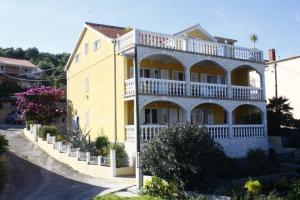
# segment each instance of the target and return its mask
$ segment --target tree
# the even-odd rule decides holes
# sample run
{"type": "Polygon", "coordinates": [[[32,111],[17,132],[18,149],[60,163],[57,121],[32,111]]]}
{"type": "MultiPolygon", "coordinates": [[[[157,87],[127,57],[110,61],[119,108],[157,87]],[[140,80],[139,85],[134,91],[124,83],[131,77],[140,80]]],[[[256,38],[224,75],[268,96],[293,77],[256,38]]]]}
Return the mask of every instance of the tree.
{"type": "Polygon", "coordinates": [[[267,110],[268,126],[271,132],[272,131],[276,131],[280,129],[281,127],[285,127],[289,128],[295,126],[295,120],[293,117],[292,111],[293,109],[290,105],[289,99],[285,97],[281,96],[276,99],[276,97],[269,99],[269,103],[267,106],[267,110]]]}
{"type": "Polygon", "coordinates": [[[50,124],[54,118],[62,116],[65,112],[65,109],[63,105],[63,101],[65,94],[63,90],[44,86],[40,86],[42,87],[28,89],[27,91],[20,93],[16,93],[17,99],[16,105],[18,110],[22,112],[22,116],[27,121],[33,121],[39,123],[46,124],[50,124]]]}
{"type": "Polygon", "coordinates": [[[3,97],[13,95],[18,92],[20,92],[24,89],[21,88],[21,86],[14,82],[5,82],[1,84],[0,85],[0,97],[3,97]]]}
{"type": "Polygon", "coordinates": [[[8,150],[8,141],[5,137],[5,136],[0,134],[0,156],[8,150]]]}
{"type": "Polygon", "coordinates": [[[162,130],[158,136],[152,141],[147,144],[144,151],[141,156],[141,160],[144,170],[169,182],[174,182],[180,185],[185,189],[191,190],[210,190],[214,186],[218,176],[223,174],[226,161],[227,158],[220,146],[211,139],[204,129],[202,129],[195,125],[185,124],[187,125],[178,125],[170,126],[162,130]]]}
{"type": "Polygon", "coordinates": [[[251,34],[250,36],[250,40],[253,42],[254,48],[255,50],[255,45],[258,39],[258,36],[255,34],[251,34]]]}

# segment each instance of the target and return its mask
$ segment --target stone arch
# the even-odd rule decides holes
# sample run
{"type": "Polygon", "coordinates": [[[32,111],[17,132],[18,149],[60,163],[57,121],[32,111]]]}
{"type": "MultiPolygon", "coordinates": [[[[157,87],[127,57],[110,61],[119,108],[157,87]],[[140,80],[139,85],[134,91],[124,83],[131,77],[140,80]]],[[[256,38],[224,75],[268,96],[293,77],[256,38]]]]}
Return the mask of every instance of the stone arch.
{"type": "MultiPolygon", "coordinates": [[[[231,79],[231,84],[236,85],[237,85],[238,81],[235,81],[235,77],[233,73],[238,73],[238,71],[240,71],[244,70],[243,74],[244,72],[245,74],[245,70],[248,70],[248,74],[247,75],[249,79],[250,77],[250,70],[256,72],[259,78],[259,84],[258,84],[260,88],[262,88],[264,79],[264,72],[257,68],[257,67],[247,64],[241,64],[243,65],[238,65],[232,68],[229,72],[231,79]]],[[[244,83],[238,83],[241,84],[243,86],[245,86],[244,83]]],[[[251,80],[248,80],[248,84],[249,84],[251,80]]]]}
{"type": "Polygon", "coordinates": [[[192,63],[189,64],[188,68],[190,71],[192,67],[197,64],[203,62],[207,61],[208,62],[214,63],[215,64],[221,68],[226,72],[224,73],[229,73],[228,68],[222,63],[221,65],[221,62],[211,59],[207,58],[200,58],[202,59],[197,59],[197,60],[192,62],[192,63]]]}
{"type": "Polygon", "coordinates": [[[147,58],[161,55],[162,56],[166,56],[171,58],[175,60],[182,65],[184,69],[186,69],[186,65],[180,57],[167,51],[160,52],[150,51],[146,53],[144,53],[140,56],[139,57],[139,66],[142,61],[142,60],[147,59],[147,58]]]}
{"type": "Polygon", "coordinates": [[[232,119],[234,124],[264,124],[265,112],[264,110],[263,110],[258,106],[254,104],[250,103],[240,103],[233,108],[232,113],[232,119]]]}

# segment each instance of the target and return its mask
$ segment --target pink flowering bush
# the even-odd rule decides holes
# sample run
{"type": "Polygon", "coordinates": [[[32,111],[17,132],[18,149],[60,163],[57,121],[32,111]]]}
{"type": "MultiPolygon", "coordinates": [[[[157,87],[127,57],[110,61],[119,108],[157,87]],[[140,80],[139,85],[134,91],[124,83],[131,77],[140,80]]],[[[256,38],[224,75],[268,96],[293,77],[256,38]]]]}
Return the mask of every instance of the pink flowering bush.
{"type": "Polygon", "coordinates": [[[18,93],[16,94],[17,98],[17,103],[16,101],[17,108],[22,114],[23,118],[27,121],[32,121],[37,123],[48,124],[52,122],[53,118],[62,116],[65,112],[65,107],[63,102],[65,97],[65,93],[63,90],[45,86],[41,86],[36,88],[31,88],[24,92],[18,93]]]}

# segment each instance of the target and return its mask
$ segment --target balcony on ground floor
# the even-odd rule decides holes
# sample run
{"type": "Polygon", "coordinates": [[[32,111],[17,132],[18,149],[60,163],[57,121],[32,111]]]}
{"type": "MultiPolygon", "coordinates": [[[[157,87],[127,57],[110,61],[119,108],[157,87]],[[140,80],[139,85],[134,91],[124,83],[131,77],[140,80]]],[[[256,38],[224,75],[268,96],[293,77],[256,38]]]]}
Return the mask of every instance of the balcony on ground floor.
{"type": "MultiPolygon", "coordinates": [[[[183,124],[188,123],[196,125],[205,129],[211,138],[219,140],[223,139],[246,138],[257,138],[265,136],[265,127],[264,114],[261,110],[254,106],[245,104],[238,106],[233,110],[229,111],[220,105],[212,103],[203,103],[196,106],[190,110],[188,110],[175,103],[162,101],[155,101],[142,106],[140,114],[140,135],[141,141],[145,142],[153,140],[161,131],[161,130],[169,125],[176,124],[183,124]]],[[[133,107],[133,102],[127,102],[126,105],[127,114],[126,123],[129,124],[125,127],[126,141],[135,141],[135,131],[133,107]]]]}

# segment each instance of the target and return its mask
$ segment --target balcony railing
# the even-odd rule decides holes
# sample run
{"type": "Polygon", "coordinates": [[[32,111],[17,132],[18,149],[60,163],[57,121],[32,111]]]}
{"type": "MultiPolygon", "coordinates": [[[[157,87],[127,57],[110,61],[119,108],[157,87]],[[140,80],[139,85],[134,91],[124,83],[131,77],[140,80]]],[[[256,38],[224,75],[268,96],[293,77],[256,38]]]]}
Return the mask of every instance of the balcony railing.
{"type": "Polygon", "coordinates": [[[232,97],[236,99],[240,99],[257,100],[261,100],[262,98],[262,89],[260,88],[254,87],[236,86],[232,86],[232,97]]]}
{"type": "MultiPolygon", "coordinates": [[[[231,86],[231,96],[229,96],[228,91],[228,85],[220,84],[203,83],[195,82],[190,82],[190,93],[187,92],[188,88],[187,87],[187,82],[183,81],[170,80],[160,79],[144,78],[140,78],[139,89],[140,94],[158,94],[165,95],[184,96],[188,95],[196,97],[219,98],[231,98],[243,100],[263,100],[263,93],[262,88],[253,87],[237,86],[231,86]]],[[[125,96],[135,95],[135,89],[134,78],[130,78],[132,79],[125,80],[125,96]]]]}
{"type": "Polygon", "coordinates": [[[191,96],[207,97],[216,98],[227,98],[227,85],[217,84],[203,83],[191,82],[191,96]]]}
{"type": "Polygon", "coordinates": [[[196,39],[187,38],[182,36],[176,36],[172,35],[153,32],[135,29],[127,33],[117,39],[117,51],[122,51],[127,49],[131,47],[135,44],[168,49],[172,49],[182,51],[212,55],[231,58],[238,59],[260,62],[263,61],[263,55],[262,51],[254,49],[239,47],[231,45],[212,42],[196,39]]]}
{"type": "Polygon", "coordinates": [[[233,136],[236,138],[251,138],[264,137],[264,125],[234,125],[232,126],[233,130],[233,136]]]}
{"type": "MultiPolygon", "coordinates": [[[[229,125],[198,125],[201,127],[205,127],[207,131],[211,138],[216,139],[227,139],[248,138],[253,138],[264,137],[264,125],[232,125],[232,130],[233,132],[232,137],[230,134],[229,125]]],[[[154,125],[150,124],[152,125],[141,125],[140,128],[140,138],[142,142],[145,142],[153,140],[160,132],[165,126],[166,125],[154,125]]],[[[126,131],[126,140],[129,141],[135,141],[135,129],[134,125],[128,125],[125,127],[126,131]]]]}

